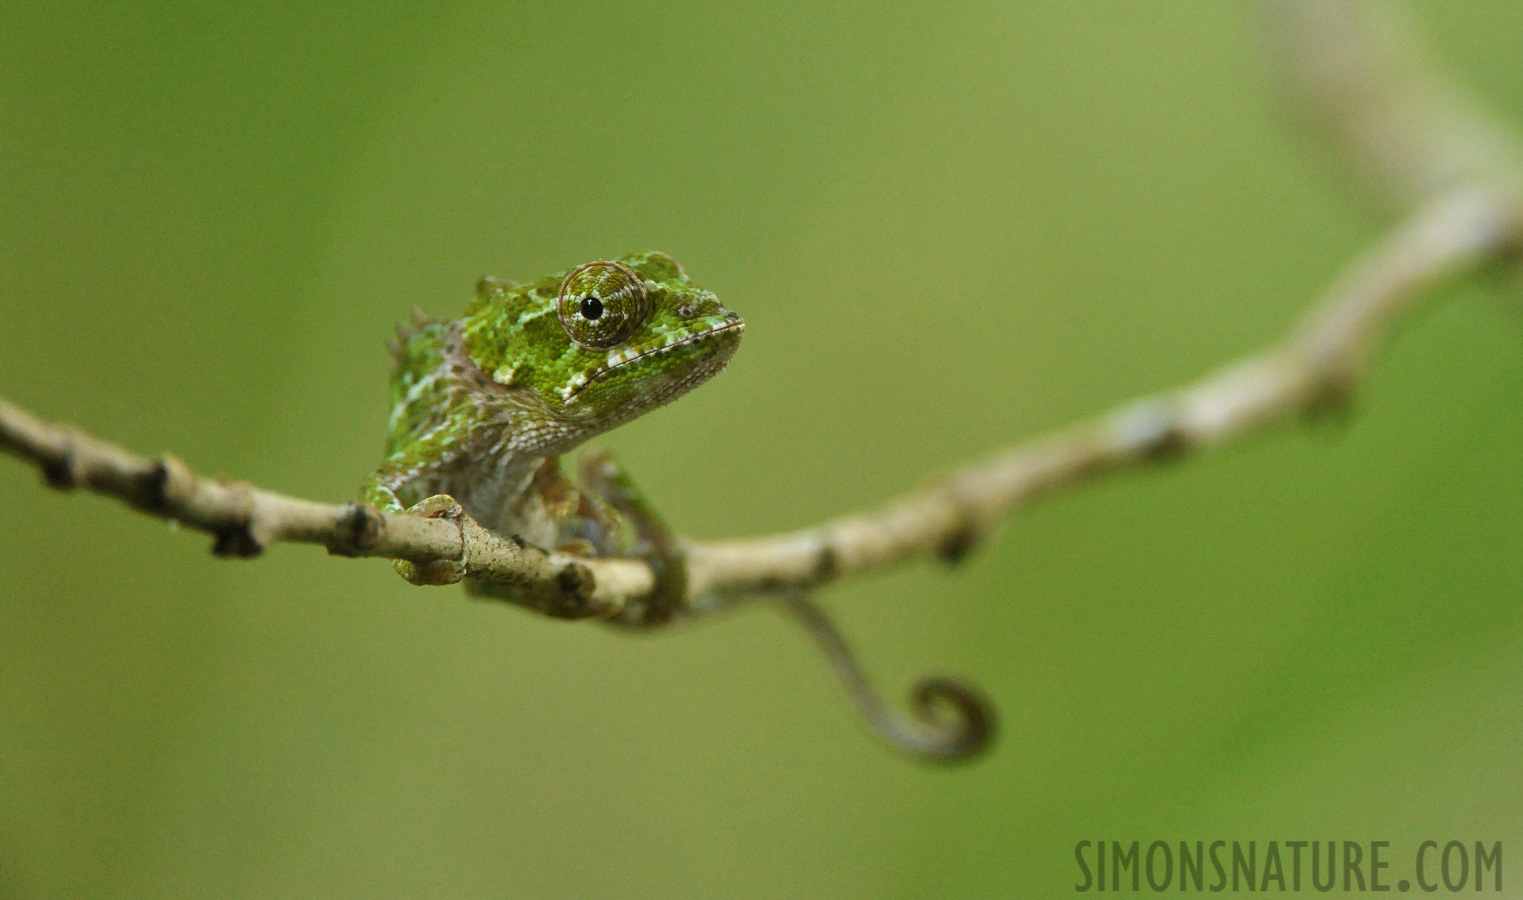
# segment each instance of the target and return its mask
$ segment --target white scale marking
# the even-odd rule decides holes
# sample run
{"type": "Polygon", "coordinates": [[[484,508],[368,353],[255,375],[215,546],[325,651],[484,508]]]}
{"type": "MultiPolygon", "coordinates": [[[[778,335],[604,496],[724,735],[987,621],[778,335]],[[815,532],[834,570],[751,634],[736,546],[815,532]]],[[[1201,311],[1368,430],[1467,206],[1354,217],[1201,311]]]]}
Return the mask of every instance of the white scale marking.
{"type": "Polygon", "coordinates": [[[398,419],[405,409],[415,402],[418,398],[437,378],[438,372],[433,372],[422,379],[411,388],[406,396],[393,409],[389,418],[388,430],[394,430],[398,419]]]}

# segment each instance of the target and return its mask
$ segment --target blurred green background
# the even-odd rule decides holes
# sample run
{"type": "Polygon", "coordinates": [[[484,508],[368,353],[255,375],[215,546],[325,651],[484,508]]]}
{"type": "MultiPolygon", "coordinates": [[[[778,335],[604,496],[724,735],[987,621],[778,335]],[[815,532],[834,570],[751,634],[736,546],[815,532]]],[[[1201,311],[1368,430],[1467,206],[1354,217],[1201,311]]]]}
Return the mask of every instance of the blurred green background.
{"type": "MultiPolygon", "coordinates": [[[[728,372],[693,395],[606,438],[681,530],[705,538],[789,529],[865,505],[1011,441],[1189,378],[1278,337],[1384,221],[1282,115],[1247,5],[1216,3],[780,3],[16,3],[0,31],[0,395],[146,453],[172,450],[199,469],[318,499],[345,500],[378,459],[385,419],[386,336],[412,306],[455,316],[481,273],[521,280],[634,248],[664,248],[749,321],[745,344],[728,372]]],[[[1349,422],[1289,429],[1217,457],[1125,476],[1029,510],[957,571],[921,564],[822,595],[895,700],[917,674],[942,669],[973,677],[1000,703],[1005,731],[990,757],[951,771],[908,763],[861,730],[807,639],[766,609],[642,639],[405,585],[383,562],[331,559],[311,547],[278,547],[257,562],[214,561],[203,536],[179,534],[103,499],[49,492],[15,459],[0,468],[0,897],[1021,897],[1073,892],[1077,840],[1392,840],[1395,875],[1419,840],[1522,839],[1523,537],[1523,366],[1515,289],[1465,288],[1408,329],[1380,364],[1349,422]]],[[[1430,43],[1500,111],[1523,121],[1523,4],[1435,1],[1414,8],[1430,43]]]]}

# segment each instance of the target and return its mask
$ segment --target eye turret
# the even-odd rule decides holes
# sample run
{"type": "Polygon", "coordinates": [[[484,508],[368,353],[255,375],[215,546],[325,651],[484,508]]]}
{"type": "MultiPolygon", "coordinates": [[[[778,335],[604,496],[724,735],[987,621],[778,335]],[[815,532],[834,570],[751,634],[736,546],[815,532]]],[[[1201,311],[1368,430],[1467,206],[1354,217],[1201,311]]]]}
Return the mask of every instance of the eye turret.
{"type": "Polygon", "coordinates": [[[625,266],[610,261],[595,261],[578,267],[568,274],[560,289],[557,304],[558,313],[562,326],[573,341],[584,347],[600,349],[614,346],[629,338],[644,322],[650,310],[642,278],[625,266]]]}

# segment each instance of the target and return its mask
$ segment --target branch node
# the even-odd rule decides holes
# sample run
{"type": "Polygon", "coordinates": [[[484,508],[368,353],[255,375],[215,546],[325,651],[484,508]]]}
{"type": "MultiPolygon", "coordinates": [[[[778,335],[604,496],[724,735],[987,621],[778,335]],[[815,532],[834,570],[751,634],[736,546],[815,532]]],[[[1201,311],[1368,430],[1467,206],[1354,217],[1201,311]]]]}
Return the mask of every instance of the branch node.
{"type": "Polygon", "coordinates": [[[1317,374],[1305,401],[1302,414],[1304,420],[1313,424],[1334,423],[1344,423],[1352,419],[1356,382],[1353,376],[1342,371],[1327,370],[1317,374]]]}
{"type": "Polygon", "coordinates": [[[337,519],[338,533],[327,548],[330,554],[351,557],[362,556],[380,543],[385,531],[385,521],[379,512],[366,504],[351,501],[337,519]]]}
{"type": "Polygon", "coordinates": [[[161,514],[182,504],[193,494],[196,478],[183,462],[171,455],[165,454],[156,459],[149,468],[138,475],[127,500],[134,507],[161,514]]]}
{"type": "Polygon", "coordinates": [[[213,554],[220,557],[239,557],[246,558],[258,556],[263,552],[263,546],[255,537],[247,524],[231,526],[217,532],[212,550],[213,554]]]}
{"type": "Polygon", "coordinates": [[[584,618],[598,614],[592,610],[592,596],[597,582],[592,572],[583,565],[572,563],[563,567],[556,575],[556,583],[560,593],[545,611],[550,615],[561,618],[584,618]]]}
{"type": "Polygon", "coordinates": [[[976,547],[983,537],[983,531],[974,525],[971,518],[965,515],[959,525],[944,535],[936,545],[933,551],[937,559],[948,565],[956,565],[965,559],[976,547]]]}
{"type": "Polygon", "coordinates": [[[1135,403],[1121,411],[1113,420],[1113,438],[1126,454],[1136,459],[1146,461],[1164,461],[1178,457],[1188,449],[1189,441],[1181,425],[1176,405],[1165,399],[1157,397],[1135,403]]]}
{"type": "Polygon", "coordinates": [[[228,496],[225,502],[226,520],[214,529],[215,540],[212,552],[217,556],[249,558],[261,555],[266,544],[256,532],[253,490],[251,486],[245,483],[218,480],[217,485],[228,496]]]}
{"type": "Polygon", "coordinates": [[[72,428],[63,429],[62,451],[56,458],[43,460],[39,462],[42,478],[48,486],[61,491],[71,491],[81,486],[85,481],[79,458],[77,437],[72,428]]]}
{"type": "Polygon", "coordinates": [[[833,545],[827,541],[819,547],[812,574],[812,579],[816,581],[826,581],[834,577],[840,568],[839,554],[833,545]]]}
{"type": "Polygon", "coordinates": [[[969,499],[967,487],[954,479],[945,488],[947,498],[954,508],[956,521],[936,542],[932,548],[933,555],[940,561],[950,566],[959,564],[978,546],[989,532],[991,524],[982,507],[976,502],[969,499]]]}

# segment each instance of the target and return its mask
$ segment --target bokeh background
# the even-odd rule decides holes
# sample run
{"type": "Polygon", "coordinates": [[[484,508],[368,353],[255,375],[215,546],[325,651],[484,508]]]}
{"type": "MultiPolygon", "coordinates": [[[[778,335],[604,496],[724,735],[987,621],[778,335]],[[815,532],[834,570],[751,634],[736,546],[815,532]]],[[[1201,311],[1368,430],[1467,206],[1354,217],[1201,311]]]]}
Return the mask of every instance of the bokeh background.
{"type": "MultiPolygon", "coordinates": [[[[521,280],[634,248],[664,248],[749,321],[744,347],[712,385],[606,438],[682,531],[711,538],[792,528],[871,503],[1024,436],[1193,377],[1277,337],[1385,222],[1304,134],[1288,127],[1247,6],[1239,3],[494,3],[18,3],[0,33],[0,394],[148,454],[170,449],[199,469],[322,500],[346,500],[378,457],[385,422],[386,337],[411,307],[454,316],[483,272],[521,280]]],[[[978,680],[1003,710],[1002,741],[977,764],[946,770],[906,762],[863,732],[807,639],[766,608],[644,639],[407,586],[383,562],[333,559],[310,547],[278,547],[255,562],[213,560],[204,536],[176,533],[111,501],[47,491],[21,462],[0,462],[0,897],[1023,897],[1073,891],[1077,840],[1391,840],[1394,876],[1421,839],[1498,840],[1522,853],[1523,578],[1523,347],[1514,283],[1461,288],[1402,333],[1346,420],[1290,429],[1213,458],[1127,475],[1029,510],[956,571],[920,564],[823,593],[878,680],[897,698],[917,674],[946,669],[978,680]]],[[[1523,121],[1523,4],[1435,1],[1413,7],[1428,40],[1497,110],[1523,121]]]]}

